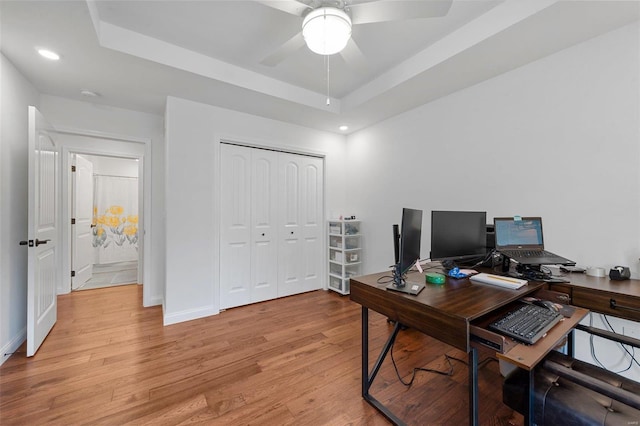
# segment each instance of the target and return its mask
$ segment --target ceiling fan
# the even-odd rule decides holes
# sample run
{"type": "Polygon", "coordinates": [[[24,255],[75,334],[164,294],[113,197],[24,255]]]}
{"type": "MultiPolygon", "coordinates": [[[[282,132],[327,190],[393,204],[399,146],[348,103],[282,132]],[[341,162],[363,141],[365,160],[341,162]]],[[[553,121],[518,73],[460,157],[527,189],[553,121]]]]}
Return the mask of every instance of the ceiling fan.
{"type": "Polygon", "coordinates": [[[351,37],[351,25],[368,24],[413,19],[445,16],[451,7],[453,0],[256,0],[257,2],[295,16],[302,18],[301,31],[284,43],[275,51],[264,58],[261,63],[268,66],[275,66],[291,54],[306,44],[314,52],[323,55],[329,55],[339,53],[348,63],[357,64],[364,64],[364,57],[356,43],[351,37]],[[313,38],[312,31],[318,31],[321,36],[319,41],[313,38]],[[336,35],[337,41],[326,39],[336,35]]]}

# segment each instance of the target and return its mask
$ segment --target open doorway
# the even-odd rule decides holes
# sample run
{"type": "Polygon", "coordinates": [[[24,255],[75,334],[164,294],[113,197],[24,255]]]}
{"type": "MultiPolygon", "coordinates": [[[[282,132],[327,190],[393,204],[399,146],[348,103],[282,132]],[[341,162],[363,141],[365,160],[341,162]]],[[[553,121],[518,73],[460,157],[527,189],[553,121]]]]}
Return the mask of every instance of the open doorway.
{"type": "MultiPolygon", "coordinates": [[[[143,298],[143,306],[151,306],[159,304],[159,300],[151,278],[151,176],[151,140],[137,137],[110,134],[94,131],[67,129],[56,129],[61,145],[61,207],[60,211],[61,221],[61,241],[62,245],[60,251],[62,279],[58,288],[58,294],[66,294],[72,291],[71,262],[72,216],[71,212],[72,206],[71,198],[73,154],[124,159],[136,161],[138,174],[138,269],[138,277],[136,282],[142,286],[143,298]]],[[[88,214],[90,225],[93,217],[93,208],[88,214]]]]}
{"type": "Polygon", "coordinates": [[[72,226],[71,249],[71,291],[92,289],[139,283],[139,270],[139,187],[139,165],[137,159],[100,155],[70,153],[72,167],[71,188],[71,222],[72,226]]]}

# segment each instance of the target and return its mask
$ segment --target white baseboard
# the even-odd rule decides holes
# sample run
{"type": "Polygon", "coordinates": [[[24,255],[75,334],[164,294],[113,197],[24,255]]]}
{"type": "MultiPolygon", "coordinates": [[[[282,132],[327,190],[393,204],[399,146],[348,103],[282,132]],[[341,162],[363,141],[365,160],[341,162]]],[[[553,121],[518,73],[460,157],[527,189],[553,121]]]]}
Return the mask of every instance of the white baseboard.
{"type": "Polygon", "coordinates": [[[144,304],[143,307],[149,307],[162,305],[162,297],[160,296],[156,297],[152,297],[149,304],[144,304]]]}
{"type": "Polygon", "coordinates": [[[26,338],[26,326],[10,341],[1,348],[0,356],[0,365],[2,365],[11,355],[14,352],[25,342],[26,338]]]}
{"type": "Polygon", "coordinates": [[[163,325],[165,326],[179,323],[206,317],[219,314],[219,310],[216,309],[212,306],[205,307],[179,312],[168,314],[165,311],[163,314],[163,325]]]}

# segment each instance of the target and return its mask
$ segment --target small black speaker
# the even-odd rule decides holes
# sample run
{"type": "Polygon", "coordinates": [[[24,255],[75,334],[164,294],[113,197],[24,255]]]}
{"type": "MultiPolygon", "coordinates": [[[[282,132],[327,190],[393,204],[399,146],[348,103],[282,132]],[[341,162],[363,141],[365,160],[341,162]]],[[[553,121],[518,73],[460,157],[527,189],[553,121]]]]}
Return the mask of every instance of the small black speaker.
{"type": "Polygon", "coordinates": [[[486,246],[488,250],[486,251],[488,251],[495,248],[495,229],[493,224],[487,224],[486,229],[486,246]]]}

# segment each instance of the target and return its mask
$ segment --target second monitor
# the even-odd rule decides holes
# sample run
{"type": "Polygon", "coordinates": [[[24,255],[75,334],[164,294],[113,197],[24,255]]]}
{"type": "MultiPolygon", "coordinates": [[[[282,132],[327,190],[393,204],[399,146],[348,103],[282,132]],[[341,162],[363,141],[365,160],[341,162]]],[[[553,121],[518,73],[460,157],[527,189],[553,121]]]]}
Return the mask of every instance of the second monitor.
{"type": "Polygon", "coordinates": [[[486,217],[486,212],[452,211],[432,211],[431,224],[431,251],[430,256],[431,260],[448,261],[454,263],[472,263],[483,258],[487,251],[486,230],[487,226],[486,217]]]}

